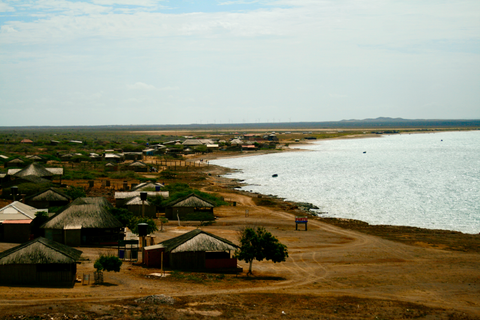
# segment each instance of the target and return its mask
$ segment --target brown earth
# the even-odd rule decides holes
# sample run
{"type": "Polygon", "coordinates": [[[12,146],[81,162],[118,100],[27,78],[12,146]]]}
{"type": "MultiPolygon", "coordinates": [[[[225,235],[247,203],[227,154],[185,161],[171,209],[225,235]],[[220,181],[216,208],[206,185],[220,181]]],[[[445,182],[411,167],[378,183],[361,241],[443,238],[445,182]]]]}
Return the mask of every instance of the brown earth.
{"type": "MultiPolygon", "coordinates": [[[[148,276],[161,271],[126,262],[119,273],[106,273],[104,285],[85,284],[77,283],[72,289],[12,287],[0,287],[0,319],[207,319],[256,318],[314,319],[480,319],[480,283],[479,252],[480,236],[447,231],[385,226],[370,226],[362,222],[340,219],[309,218],[308,231],[295,230],[294,216],[301,213],[295,204],[285,202],[280,199],[272,199],[259,206],[255,195],[230,190],[235,183],[219,176],[225,169],[214,166],[204,166],[205,172],[191,171],[198,187],[220,194],[229,202],[236,202],[236,206],[223,206],[215,209],[216,223],[203,229],[236,242],[239,230],[246,225],[262,225],[288,246],[289,257],[285,263],[259,262],[255,261],[253,265],[254,276],[248,278],[245,273],[248,267],[244,262],[239,262],[245,272],[238,275],[221,275],[198,273],[173,273],[166,277],[148,276]],[[134,299],[157,294],[162,294],[175,298],[175,304],[142,304],[134,299]]],[[[93,262],[101,252],[117,252],[113,248],[79,248],[83,253],[84,261],[78,265],[78,277],[94,273],[93,262]]],[[[157,243],[198,227],[192,223],[168,222],[164,232],[155,233],[157,243]]],[[[0,243],[0,252],[16,245],[0,243]]]]}

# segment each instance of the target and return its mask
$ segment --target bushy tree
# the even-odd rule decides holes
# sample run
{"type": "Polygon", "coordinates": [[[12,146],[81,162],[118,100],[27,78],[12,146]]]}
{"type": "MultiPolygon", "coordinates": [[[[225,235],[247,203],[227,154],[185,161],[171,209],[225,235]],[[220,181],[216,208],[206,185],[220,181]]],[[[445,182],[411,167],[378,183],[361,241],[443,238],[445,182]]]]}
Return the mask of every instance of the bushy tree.
{"type": "Polygon", "coordinates": [[[122,262],[118,257],[111,255],[106,255],[102,254],[95,262],[94,264],[94,268],[98,271],[105,271],[109,272],[110,271],[119,272],[122,264],[122,262]]]}
{"type": "Polygon", "coordinates": [[[134,217],[133,213],[126,209],[122,208],[112,208],[109,210],[111,214],[121,222],[124,227],[128,227],[129,226],[131,221],[134,217]]]}
{"type": "Polygon", "coordinates": [[[246,227],[241,230],[239,237],[240,244],[240,248],[235,252],[235,256],[240,260],[244,261],[249,264],[249,270],[247,274],[252,274],[252,268],[253,260],[261,261],[265,259],[267,260],[271,260],[275,263],[285,261],[288,256],[288,251],[286,245],[281,244],[276,237],[275,237],[263,227],[246,227]]]}
{"type": "Polygon", "coordinates": [[[64,190],[65,194],[66,194],[74,200],[81,197],[86,197],[86,193],[84,188],[83,187],[79,187],[71,186],[70,187],[64,190]]]}
{"type": "Polygon", "coordinates": [[[138,224],[141,223],[145,223],[148,225],[147,230],[147,234],[150,234],[158,230],[158,229],[154,220],[150,218],[145,217],[141,218],[137,217],[133,217],[130,221],[130,223],[128,227],[132,232],[133,233],[138,235],[138,224]]]}

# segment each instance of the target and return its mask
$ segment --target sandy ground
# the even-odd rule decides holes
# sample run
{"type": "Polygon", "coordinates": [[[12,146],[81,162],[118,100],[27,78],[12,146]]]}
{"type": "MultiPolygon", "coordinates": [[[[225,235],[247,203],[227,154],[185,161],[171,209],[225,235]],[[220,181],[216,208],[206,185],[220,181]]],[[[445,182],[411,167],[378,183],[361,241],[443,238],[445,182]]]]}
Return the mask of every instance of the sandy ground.
{"type": "MultiPolygon", "coordinates": [[[[72,289],[13,287],[0,287],[0,318],[11,319],[29,318],[42,319],[121,319],[225,319],[229,318],[256,319],[260,318],[307,319],[480,319],[480,253],[475,250],[466,252],[438,249],[430,246],[408,245],[325,223],[320,219],[308,221],[308,231],[295,229],[294,217],[298,209],[286,206],[257,206],[250,195],[230,190],[231,181],[218,176],[222,171],[220,167],[210,166],[205,169],[209,174],[204,190],[220,193],[228,202],[236,202],[236,206],[225,206],[214,209],[218,220],[213,225],[201,228],[237,243],[238,231],[245,226],[263,226],[288,246],[289,257],[285,263],[259,262],[253,264],[254,277],[246,277],[248,266],[243,262],[238,262],[245,272],[239,275],[218,275],[198,273],[176,274],[161,278],[148,276],[161,270],[145,268],[132,262],[125,262],[120,273],[105,273],[105,283],[101,285],[77,283],[72,289]],[[174,305],[145,305],[134,301],[138,298],[158,294],[174,297],[174,305]]],[[[79,248],[83,253],[83,261],[78,266],[78,277],[94,273],[93,263],[100,253],[108,252],[115,253],[116,249],[98,248],[79,248]]],[[[154,234],[157,243],[198,227],[194,224],[169,222],[164,231],[154,234]]],[[[0,243],[0,252],[16,245],[0,243]]]]}

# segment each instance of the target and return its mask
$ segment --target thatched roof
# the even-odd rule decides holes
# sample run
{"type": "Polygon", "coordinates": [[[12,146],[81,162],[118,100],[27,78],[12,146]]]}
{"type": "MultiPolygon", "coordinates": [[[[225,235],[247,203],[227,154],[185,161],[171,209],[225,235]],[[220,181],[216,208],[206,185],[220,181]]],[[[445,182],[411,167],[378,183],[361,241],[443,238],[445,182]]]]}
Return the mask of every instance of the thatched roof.
{"type": "Polygon", "coordinates": [[[32,163],[21,170],[14,175],[17,177],[33,176],[42,177],[50,177],[54,175],[49,171],[45,169],[45,167],[38,163],[32,163]]]}
{"type": "Polygon", "coordinates": [[[39,211],[46,211],[44,210],[40,210],[30,206],[18,201],[15,201],[0,209],[0,222],[7,220],[14,220],[35,219],[35,214],[39,211]]]}
{"type": "Polygon", "coordinates": [[[47,179],[38,176],[32,175],[27,175],[29,176],[24,176],[20,178],[26,181],[38,184],[42,184],[51,183],[51,181],[47,179]]]}
{"type": "Polygon", "coordinates": [[[238,246],[228,240],[222,238],[213,234],[207,232],[200,229],[196,229],[177,237],[164,241],[160,243],[165,249],[166,252],[170,252],[174,253],[190,251],[223,251],[234,250],[238,249],[238,246]]]}
{"type": "Polygon", "coordinates": [[[60,191],[53,188],[48,189],[40,192],[26,198],[26,200],[31,201],[70,201],[71,199],[69,196],[60,191]]]}
{"type": "Polygon", "coordinates": [[[23,159],[18,158],[14,159],[8,162],[10,164],[22,164],[26,163],[22,160],[23,159]]]}
{"type": "MultiPolygon", "coordinates": [[[[131,198],[138,196],[140,196],[140,192],[144,192],[142,191],[131,191],[129,192],[115,192],[114,196],[116,200],[119,200],[131,198]]],[[[169,196],[169,192],[167,191],[144,191],[147,192],[147,197],[163,196],[164,198],[168,198],[169,196]]]]}
{"type": "Polygon", "coordinates": [[[134,191],[142,191],[148,189],[156,190],[154,189],[157,187],[164,188],[164,185],[160,183],[156,183],[149,181],[147,182],[141,183],[136,186],[131,190],[134,191]]]}
{"type": "Polygon", "coordinates": [[[170,207],[187,207],[204,208],[208,208],[215,207],[215,204],[212,203],[192,193],[192,194],[189,195],[185,197],[172,202],[167,205],[170,207]]]}
{"type": "Polygon", "coordinates": [[[197,139],[188,139],[183,142],[184,147],[185,146],[198,146],[203,145],[202,141],[201,141],[197,139]]]}
{"type": "MultiPolygon", "coordinates": [[[[142,201],[140,197],[138,196],[129,200],[126,204],[127,206],[130,205],[142,205],[142,201]]],[[[149,204],[148,200],[145,200],[144,203],[146,206],[150,206],[150,202],[149,204]]]]}
{"type": "Polygon", "coordinates": [[[76,263],[83,252],[81,251],[48,239],[40,237],[16,247],[10,249],[1,253],[0,254],[0,265],[37,264],[65,264],[76,263]]]}
{"type": "Polygon", "coordinates": [[[37,155],[27,155],[26,158],[33,160],[43,160],[43,158],[37,155]]]}
{"type": "Polygon", "coordinates": [[[139,161],[135,162],[134,162],[129,165],[131,167],[146,167],[147,165],[139,161]]]}
{"type": "Polygon", "coordinates": [[[54,168],[44,168],[48,171],[54,175],[63,175],[64,169],[62,168],[58,168],[52,167],[54,168]]]}
{"type": "Polygon", "coordinates": [[[68,226],[82,226],[82,228],[108,229],[109,228],[119,228],[123,227],[122,223],[117,220],[108,210],[113,207],[104,197],[85,197],[83,198],[78,198],[72,202],[62,211],[53,216],[50,220],[45,223],[41,228],[48,229],[63,229],[68,226]]]}

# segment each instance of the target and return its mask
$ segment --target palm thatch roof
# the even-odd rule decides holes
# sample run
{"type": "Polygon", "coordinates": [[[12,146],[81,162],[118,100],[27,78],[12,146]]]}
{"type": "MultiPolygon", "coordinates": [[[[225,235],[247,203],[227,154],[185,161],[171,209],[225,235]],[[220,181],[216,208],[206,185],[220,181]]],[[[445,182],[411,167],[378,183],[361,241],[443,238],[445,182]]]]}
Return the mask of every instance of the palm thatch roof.
{"type": "Polygon", "coordinates": [[[14,175],[17,177],[33,176],[42,177],[50,177],[54,175],[39,163],[32,163],[21,170],[14,175]]]}
{"type": "Polygon", "coordinates": [[[24,176],[20,178],[26,181],[38,184],[42,184],[51,183],[51,181],[47,179],[38,176],[32,175],[27,175],[29,176],[24,176]]]}
{"type": "MultiPolygon", "coordinates": [[[[142,205],[142,201],[140,197],[138,196],[135,197],[129,200],[126,204],[127,206],[132,205],[142,205]]],[[[145,200],[144,203],[146,206],[150,206],[150,202],[147,201],[149,200],[145,200]]]]}
{"type": "Polygon", "coordinates": [[[18,158],[16,158],[8,162],[10,164],[23,164],[25,163],[22,159],[18,158]]]}
{"type": "Polygon", "coordinates": [[[28,242],[0,253],[0,265],[25,264],[65,264],[76,263],[83,252],[81,251],[48,239],[41,237],[28,242]]]}
{"type": "Polygon", "coordinates": [[[7,220],[15,220],[34,219],[36,213],[40,211],[44,211],[45,210],[40,210],[30,206],[18,201],[15,201],[0,209],[0,222],[7,220]]]}
{"type": "Polygon", "coordinates": [[[197,195],[192,193],[192,194],[174,201],[168,204],[169,207],[184,207],[205,208],[211,208],[215,207],[215,204],[214,204],[209,201],[202,198],[197,195]]]}
{"type": "MultiPolygon", "coordinates": [[[[134,197],[139,196],[142,191],[136,190],[136,191],[116,192],[115,193],[114,198],[117,200],[122,200],[134,197]]],[[[152,197],[161,196],[165,198],[169,198],[169,192],[167,191],[144,191],[147,192],[147,197],[152,197]]]]}
{"type": "Polygon", "coordinates": [[[37,155],[27,155],[26,158],[33,160],[43,160],[43,158],[37,155]]]}
{"type": "Polygon", "coordinates": [[[139,161],[135,162],[134,162],[129,165],[131,167],[146,167],[147,165],[139,161]]]}
{"type": "Polygon", "coordinates": [[[183,142],[184,147],[185,146],[198,146],[203,145],[202,141],[201,141],[197,139],[188,139],[183,142]]]}
{"type": "Polygon", "coordinates": [[[78,198],[71,203],[62,211],[53,216],[53,217],[41,227],[45,229],[63,229],[68,226],[80,226],[85,229],[86,228],[104,229],[113,228],[121,228],[123,227],[122,223],[115,218],[109,211],[113,206],[103,197],[86,197],[82,198],[78,198]]]}
{"type": "Polygon", "coordinates": [[[196,229],[177,237],[164,241],[158,244],[164,247],[166,252],[176,253],[180,252],[195,251],[223,251],[234,250],[238,249],[238,246],[228,240],[225,239],[200,229],[196,229]]]}
{"type": "Polygon", "coordinates": [[[49,189],[39,192],[33,195],[26,198],[26,200],[31,201],[68,201],[73,200],[69,196],[58,190],[53,188],[49,188],[49,189]]]}
{"type": "Polygon", "coordinates": [[[164,185],[160,183],[156,183],[149,181],[147,182],[141,183],[136,186],[131,190],[134,191],[142,191],[148,189],[156,190],[156,187],[164,188],[164,185]]]}

